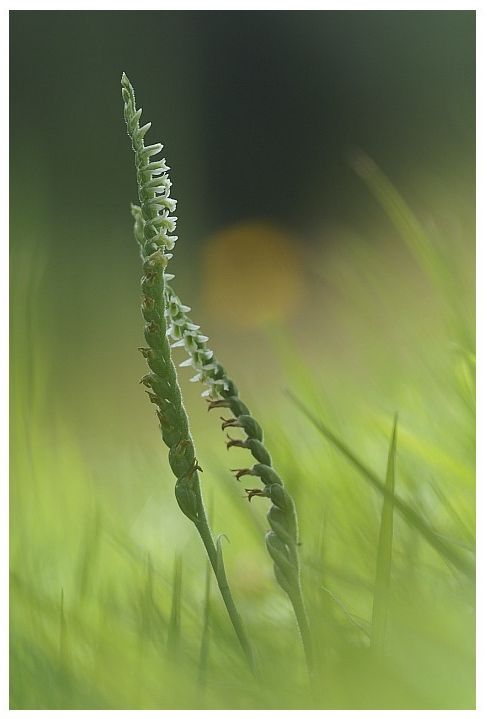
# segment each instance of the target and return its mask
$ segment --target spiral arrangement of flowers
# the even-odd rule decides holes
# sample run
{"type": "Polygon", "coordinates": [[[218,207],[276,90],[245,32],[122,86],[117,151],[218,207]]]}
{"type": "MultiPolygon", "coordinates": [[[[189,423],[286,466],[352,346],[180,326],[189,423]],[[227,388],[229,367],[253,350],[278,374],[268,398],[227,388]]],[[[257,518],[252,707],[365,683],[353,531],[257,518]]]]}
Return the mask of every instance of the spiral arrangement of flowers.
{"type": "Polygon", "coordinates": [[[199,467],[171,353],[173,347],[183,346],[190,357],[181,364],[193,367],[197,374],[191,379],[207,384],[203,394],[208,398],[209,408],[227,408],[233,413],[233,418],[223,419],[222,429],[233,427],[243,429],[246,439],[228,438],[227,447],[241,447],[249,450],[256,462],[252,467],[236,470],[236,479],[246,475],[259,477],[264,487],[246,490],[249,501],[257,496],[269,499],[272,504],[267,514],[270,530],[266,536],[266,547],[273,561],[277,581],[288,595],[295,611],[310,673],[312,668],[312,652],[308,621],[301,590],[298,550],[298,525],[294,502],[272,464],[271,456],[264,444],[262,428],[239,397],[238,388],[207,346],[208,338],[200,332],[200,326],[192,322],[187,313],[191,309],[183,305],[167,281],[175,276],[165,273],[177,237],[173,235],[177,218],[171,215],[177,203],[170,195],[170,185],[165,160],[153,161],[152,157],[160,153],[163,147],[160,143],[145,146],[144,137],[151,123],[139,127],[141,111],[136,109],[134,90],[124,72],[122,79],[122,94],[124,102],[124,114],[135,157],[140,206],[132,205],[135,237],[139,245],[143,265],[142,288],[142,312],[145,322],[144,332],[148,347],[140,349],[150,369],[141,381],[147,388],[150,401],[155,404],[163,440],[169,448],[169,462],[176,479],[175,492],[177,501],[184,514],[194,522],[203,540],[231,618],[243,648],[255,673],[253,654],[233,603],[224,572],[220,545],[213,540],[206,516],[198,478],[199,467]]]}
{"type": "MultiPolygon", "coordinates": [[[[220,542],[213,539],[202,497],[198,474],[201,469],[196,458],[195,446],[190,432],[188,417],[184,407],[169,344],[167,317],[170,315],[166,306],[166,281],[173,276],[165,272],[176,238],[173,234],[177,218],[171,215],[176,206],[176,201],[170,197],[170,185],[165,160],[152,161],[151,158],[161,152],[163,146],[159,143],[145,147],[144,137],[151,123],[140,127],[139,122],[142,110],[136,108],[134,91],[125,73],[122,77],[122,95],[124,103],[124,116],[134,152],[140,205],[132,205],[135,238],[139,244],[143,270],[141,283],[142,291],[142,314],[145,320],[144,333],[148,347],[139,348],[147,362],[150,371],[140,380],[147,388],[150,401],[155,405],[163,441],[169,447],[169,464],[176,478],[175,495],[180,509],[194,524],[204,544],[229,616],[253,674],[259,675],[253,651],[233,599],[225,573],[220,542]]],[[[199,343],[207,339],[196,333],[195,337],[199,343]]],[[[187,331],[195,332],[196,328],[192,325],[187,331]]]]}
{"type": "Polygon", "coordinates": [[[254,497],[263,497],[271,500],[271,506],[267,514],[268,521],[271,528],[266,535],[266,547],[274,563],[274,570],[277,581],[288,595],[295,611],[310,671],[312,667],[312,650],[308,621],[301,590],[298,548],[299,541],[297,516],[294,502],[278,473],[272,466],[271,456],[264,444],[263,430],[239,396],[237,385],[228,375],[223,365],[216,360],[212,351],[207,346],[208,338],[199,332],[199,326],[193,323],[187,313],[190,309],[182,304],[170,285],[165,284],[168,332],[174,340],[172,347],[184,347],[190,357],[179,366],[191,366],[196,372],[191,381],[200,381],[208,385],[202,394],[208,398],[208,409],[228,408],[234,417],[227,419],[222,418],[222,430],[229,428],[241,428],[246,436],[244,440],[227,437],[227,448],[238,447],[248,449],[257,462],[251,467],[235,470],[237,480],[246,475],[258,477],[263,485],[262,489],[245,489],[249,501],[254,497]]]}

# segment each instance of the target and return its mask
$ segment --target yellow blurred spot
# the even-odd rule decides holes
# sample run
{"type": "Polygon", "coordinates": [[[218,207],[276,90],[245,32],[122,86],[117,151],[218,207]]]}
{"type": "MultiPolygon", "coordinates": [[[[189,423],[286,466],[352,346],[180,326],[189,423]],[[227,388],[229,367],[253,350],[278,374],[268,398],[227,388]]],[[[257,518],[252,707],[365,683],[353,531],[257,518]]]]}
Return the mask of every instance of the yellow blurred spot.
{"type": "Polygon", "coordinates": [[[205,303],[209,311],[222,321],[248,329],[288,317],[296,308],[304,292],[305,284],[304,274],[299,255],[299,247],[292,237],[271,224],[259,221],[247,221],[229,227],[209,239],[204,251],[204,281],[203,290],[205,303]]]}

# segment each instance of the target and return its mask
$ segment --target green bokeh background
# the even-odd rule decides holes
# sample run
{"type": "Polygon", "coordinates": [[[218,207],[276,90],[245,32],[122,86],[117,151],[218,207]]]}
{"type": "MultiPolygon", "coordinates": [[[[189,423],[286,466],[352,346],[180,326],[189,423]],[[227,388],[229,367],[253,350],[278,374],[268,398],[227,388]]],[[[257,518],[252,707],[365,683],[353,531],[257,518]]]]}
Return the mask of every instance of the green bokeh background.
{"type": "MultiPolygon", "coordinates": [[[[323,641],[334,648],[328,675],[343,678],[308,707],[301,685],[278,700],[279,680],[245,699],[226,668],[207,698],[189,699],[177,665],[167,687],[158,684],[160,654],[137,663],[138,618],[146,616],[137,596],[147,594],[147,566],[151,567],[164,638],[174,590],[172,566],[176,552],[183,554],[183,613],[188,655],[198,650],[205,561],[191,525],[177,512],[164,450],[150,405],[138,383],[145,366],[136,346],[143,344],[139,300],[139,265],[129,210],[136,193],[132,154],[122,115],[120,76],[124,70],[134,85],[144,121],[153,123],[147,142],[163,141],[178,208],[178,241],[172,268],[175,286],[265,428],[270,448],[298,504],[311,595],[323,584],[360,618],[369,615],[380,499],[352,478],[283,392],[292,388],[373,466],[383,472],[393,412],[400,411],[399,453],[404,452],[398,492],[410,499],[441,532],[473,544],[474,429],[470,354],[474,349],[475,17],[472,11],[96,11],[14,11],[10,13],[11,432],[12,708],[473,708],[471,596],[460,582],[445,580],[450,590],[432,600],[440,561],[420,546],[416,568],[406,529],[398,529],[398,575],[415,599],[396,626],[392,653],[410,694],[396,688],[380,659],[375,674],[338,618],[323,641]],[[452,272],[446,295],[431,282],[384,210],[353,171],[349,161],[358,148],[368,154],[396,186],[452,272]],[[295,272],[299,291],[291,304],[284,278],[269,290],[255,268],[261,258],[253,242],[258,226],[264,248],[276,232],[295,272]],[[219,252],[236,228],[244,228],[246,255],[219,252]],[[420,655],[431,670],[427,691],[421,683],[420,655]],[[428,652],[422,643],[434,615],[439,623],[428,635],[428,652]],[[465,673],[453,683],[446,678],[460,667],[465,673]],[[273,308],[264,321],[257,319],[265,305],[273,308]],[[451,632],[442,637],[440,614],[451,632]]],[[[209,419],[198,386],[182,383],[204,472],[203,485],[218,531],[228,535],[227,564],[236,599],[254,635],[271,653],[278,632],[283,676],[294,674],[283,658],[295,641],[292,622],[263,547],[265,507],[244,504],[227,468],[246,461],[226,454],[216,417],[209,419]]],[[[240,663],[215,595],[215,631],[223,648],[214,665],[240,663]]],[[[261,255],[267,277],[281,277],[277,254],[261,255]]]]}

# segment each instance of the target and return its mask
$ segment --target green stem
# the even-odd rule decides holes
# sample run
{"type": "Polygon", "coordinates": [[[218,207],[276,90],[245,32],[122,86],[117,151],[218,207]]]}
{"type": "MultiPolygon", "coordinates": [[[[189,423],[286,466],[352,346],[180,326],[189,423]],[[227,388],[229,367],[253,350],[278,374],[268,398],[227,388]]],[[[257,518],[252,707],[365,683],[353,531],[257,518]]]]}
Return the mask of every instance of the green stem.
{"type": "Polygon", "coordinates": [[[314,654],[310,630],[308,617],[304,603],[302,593],[300,587],[297,591],[288,594],[294,610],[303,647],[309,680],[311,684],[313,678],[314,664],[314,654]]]}
{"type": "Polygon", "coordinates": [[[199,521],[195,523],[206,550],[217,581],[218,586],[229,616],[243,651],[246,657],[253,674],[256,678],[260,677],[260,672],[250,643],[243,625],[242,620],[234,602],[224,568],[223,563],[218,561],[218,557],[217,550],[206,515],[199,482],[195,489],[197,500],[199,521]]]}

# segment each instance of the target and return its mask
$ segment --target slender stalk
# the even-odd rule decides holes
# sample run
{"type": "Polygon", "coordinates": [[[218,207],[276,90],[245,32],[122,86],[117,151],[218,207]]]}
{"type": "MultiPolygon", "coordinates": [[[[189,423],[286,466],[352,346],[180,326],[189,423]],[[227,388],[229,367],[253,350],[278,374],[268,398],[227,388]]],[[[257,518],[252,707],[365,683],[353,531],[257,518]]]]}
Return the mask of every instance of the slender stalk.
{"type": "Polygon", "coordinates": [[[253,673],[255,677],[260,677],[260,672],[250,643],[247,637],[245,629],[242,620],[234,602],[227,578],[223,563],[218,557],[219,553],[212,536],[210,527],[207,519],[201,494],[201,489],[199,483],[195,488],[195,492],[198,498],[197,502],[201,510],[202,520],[195,523],[206,550],[219,587],[220,592],[238,639],[253,673]]]}
{"type": "Polygon", "coordinates": [[[135,238],[139,244],[143,266],[142,287],[142,313],[145,320],[145,336],[148,347],[140,348],[151,371],[140,381],[147,387],[150,401],[156,405],[162,438],[169,449],[169,463],[176,478],[175,493],[180,509],[195,525],[204,544],[228,613],[242,648],[254,675],[258,673],[252,649],[232,597],[219,552],[211,533],[202,497],[198,473],[201,469],[196,458],[195,448],[173,361],[167,333],[165,288],[166,284],[165,269],[171,256],[170,251],[178,237],[168,234],[174,231],[177,218],[171,216],[177,203],[170,195],[170,182],[166,172],[168,168],[164,160],[153,162],[150,158],[162,151],[162,144],[145,146],[143,138],[150,126],[150,122],[141,128],[139,122],[142,111],[136,109],[134,90],[124,72],[122,79],[122,95],[124,102],[124,115],[134,151],[140,207],[132,206],[135,238]]]}
{"type": "Polygon", "coordinates": [[[395,463],[397,436],[397,414],[396,414],[389,448],[385,486],[391,496],[384,496],[379,535],[372,616],[370,646],[383,645],[385,640],[388,609],[392,555],[394,508],[394,503],[390,497],[394,496],[395,488],[395,463]]]}

